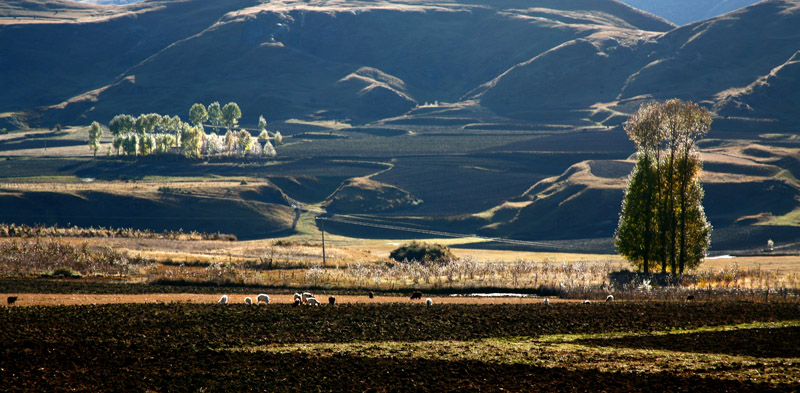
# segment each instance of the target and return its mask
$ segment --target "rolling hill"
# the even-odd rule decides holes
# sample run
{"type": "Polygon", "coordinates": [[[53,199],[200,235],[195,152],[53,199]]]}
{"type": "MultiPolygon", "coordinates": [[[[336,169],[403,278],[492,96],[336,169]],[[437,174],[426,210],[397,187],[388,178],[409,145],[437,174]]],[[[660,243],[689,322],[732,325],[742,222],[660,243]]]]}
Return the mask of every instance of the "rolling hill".
{"type": "Polygon", "coordinates": [[[659,16],[678,25],[683,25],[712,18],[756,3],[759,0],[622,0],[624,3],[659,16]]]}
{"type": "MultiPolygon", "coordinates": [[[[608,251],[633,150],[620,124],[644,101],[677,97],[693,100],[714,111],[711,139],[703,142],[707,209],[719,247],[756,247],[769,235],[782,242],[800,241],[798,141],[800,5],[794,0],[768,0],[720,16],[679,26],[615,0],[440,0],[331,1],[313,0],[148,0],[125,5],[98,5],[59,0],[0,0],[0,126],[14,131],[0,137],[0,152],[8,161],[0,165],[4,179],[57,176],[121,180],[185,176],[269,178],[277,199],[263,200],[262,191],[235,193],[234,197],[151,191],[129,197],[148,209],[166,215],[171,207],[195,205],[209,217],[225,218],[214,211],[265,218],[264,225],[228,227],[242,237],[291,232],[296,219],[292,205],[298,201],[345,214],[357,214],[455,232],[565,242],[577,239],[602,239],[592,250],[608,251]],[[187,115],[191,104],[236,101],[244,112],[243,125],[253,125],[261,113],[286,136],[275,163],[222,162],[178,164],[108,158],[63,165],[49,155],[89,155],[79,128],[94,120],[106,123],[117,113],[187,115]],[[28,127],[49,127],[73,124],[72,134],[27,131],[28,127]],[[44,155],[30,168],[15,159],[30,154],[44,155]],[[47,140],[50,151],[38,149],[47,140]]],[[[82,209],[97,202],[109,216],[119,194],[81,190],[54,195],[11,189],[0,203],[33,216],[45,199],[82,209]]],[[[68,217],[70,212],[49,205],[47,220],[68,217]]],[[[357,230],[336,224],[330,230],[352,235],[357,230]]],[[[145,221],[128,220],[121,225],[146,225],[145,221]]],[[[189,222],[190,210],[178,214],[189,222]]]]}

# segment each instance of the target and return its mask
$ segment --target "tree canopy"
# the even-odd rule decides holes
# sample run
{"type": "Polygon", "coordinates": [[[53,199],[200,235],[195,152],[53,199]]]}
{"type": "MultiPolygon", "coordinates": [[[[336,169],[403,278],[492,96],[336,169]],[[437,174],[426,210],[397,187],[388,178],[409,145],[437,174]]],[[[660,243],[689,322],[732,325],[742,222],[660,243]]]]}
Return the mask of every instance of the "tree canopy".
{"type": "Polygon", "coordinates": [[[622,205],[619,224],[615,236],[615,244],[619,253],[645,272],[650,272],[650,262],[660,261],[662,273],[666,273],[668,267],[673,274],[696,267],[701,263],[710,244],[711,225],[707,221],[702,205],[703,191],[699,176],[703,165],[695,143],[710,131],[711,117],[708,111],[694,103],[673,99],[662,103],[645,104],[625,122],[624,127],[630,138],[637,146],[637,162],[629,178],[622,205]]]}

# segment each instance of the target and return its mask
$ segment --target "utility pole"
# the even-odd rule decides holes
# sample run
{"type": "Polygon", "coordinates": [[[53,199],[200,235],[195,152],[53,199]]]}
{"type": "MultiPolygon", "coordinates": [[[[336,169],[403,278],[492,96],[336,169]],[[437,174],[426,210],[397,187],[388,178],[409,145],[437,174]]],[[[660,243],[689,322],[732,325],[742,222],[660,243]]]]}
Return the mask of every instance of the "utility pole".
{"type": "Polygon", "coordinates": [[[322,236],[322,246],[323,264],[324,268],[326,265],[326,256],[325,245],[325,241],[324,232],[325,234],[324,225],[324,218],[316,217],[316,221],[317,219],[320,223],[320,225],[322,236]]]}

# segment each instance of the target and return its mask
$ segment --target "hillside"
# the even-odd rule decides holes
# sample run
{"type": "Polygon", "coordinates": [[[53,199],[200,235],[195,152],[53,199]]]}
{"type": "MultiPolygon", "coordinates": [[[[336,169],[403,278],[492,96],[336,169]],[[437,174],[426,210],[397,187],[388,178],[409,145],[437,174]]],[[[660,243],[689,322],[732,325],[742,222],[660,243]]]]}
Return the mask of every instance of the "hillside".
{"type": "MultiPolygon", "coordinates": [[[[800,185],[794,176],[800,168],[800,157],[795,149],[770,148],[753,144],[737,144],[731,146],[706,148],[703,153],[704,169],[702,176],[705,192],[703,203],[709,220],[716,227],[712,237],[712,249],[717,251],[747,248],[759,248],[770,238],[782,243],[796,242],[798,220],[797,215],[800,210],[800,185]]],[[[602,160],[577,163],[558,176],[545,179],[537,183],[520,196],[492,210],[492,219],[499,211],[503,214],[481,230],[483,234],[520,239],[568,239],[588,237],[603,238],[613,233],[616,227],[626,179],[635,162],[628,160],[602,160]]]]}
{"type": "MultiPolygon", "coordinates": [[[[0,103],[0,172],[2,208],[19,212],[21,222],[146,227],[232,232],[243,238],[280,235],[315,236],[314,214],[330,213],[431,230],[542,241],[554,245],[608,252],[634,147],[619,125],[644,101],[677,97],[697,101],[716,112],[709,140],[703,141],[707,210],[715,230],[714,247],[757,249],[767,235],[787,244],[800,242],[798,167],[798,26],[800,9],[795,0],[769,0],[725,15],[679,27],[614,0],[327,1],[185,0],[144,1],[118,7],[56,0],[0,0],[0,82],[4,88],[0,103]],[[238,101],[248,127],[264,114],[270,131],[280,131],[284,137],[275,159],[229,156],[190,160],[178,156],[137,158],[114,156],[107,131],[96,160],[88,149],[85,126],[93,119],[105,124],[115,114],[156,112],[186,117],[191,103],[238,101]],[[133,213],[115,214],[116,207],[130,204],[173,219],[167,222],[131,218],[133,213]],[[170,191],[170,184],[207,183],[196,190],[170,191]],[[88,178],[121,185],[119,192],[96,182],[75,190],[88,178]],[[100,210],[86,217],[79,213],[94,206],[100,210]]],[[[414,236],[392,230],[331,223],[333,234],[389,238],[414,236]]]]}
{"type": "Polygon", "coordinates": [[[652,13],[678,25],[683,25],[712,18],[756,3],[760,0],[620,0],[633,7],[652,13]]]}
{"type": "MultiPolygon", "coordinates": [[[[496,112],[521,119],[535,120],[542,112],[605,109],[610,114],[616,111],[628,113],[645,99],[665,99],[676,97],[712,104],[721,100],[719,93],[735,88],[744,88],[786,62],[797,50],[797,25],[800,21],[800,9],[796,2],[772,0],[764,2],[717,18],[684,26],[665,33],[640,34],[639,40],[631,36],[632,32],[603,32],[576,39],[517,65],[474,92],[471,96],[496,112]]],[[[768,109],[770,103],[758,104],[759,97],[751,96],[752,108],[758,107],[765,112],[750,112],[751,117],[768,117],[794,125],[796,118],[792,111],[768,109]]],[[[776,80],[785,86],[777,89],[791,89],[797,86],[792,78],[776,80]]]]}
{"type": "Polygon", "coordinates": [[[43,115],[44,124],[86,122],[91,118],[105,122],[118,112],[183,114],[193,102],[237,101],[245,113],[262,113],[281,119],[318,114],[334,118],[352,118],[360,122],[402,114],[419,102],[456,101],[475,87],[520,62],[576,38],[606,30],[667,31],[672,25],[611,0],[562,3],[556,1],[480,3],[414,1],[408,2],[312,2],[288,1],[261,3],[253,1],[213,2],[205,0],[142,2],[124,6],[87,6],[77,3],[39,0],[15,1],[16,7],[0,7],[0,50],[8,54],[4,83],[9,92],[0,103],[0,113],[23,110],[43,115]],[[65,9],[42,23],[43,15],[20,10],[46,7],[65,9]],[[44,37],[70,37],[68,43],[53,39],[47,46],[29,45],[44,37]]]}

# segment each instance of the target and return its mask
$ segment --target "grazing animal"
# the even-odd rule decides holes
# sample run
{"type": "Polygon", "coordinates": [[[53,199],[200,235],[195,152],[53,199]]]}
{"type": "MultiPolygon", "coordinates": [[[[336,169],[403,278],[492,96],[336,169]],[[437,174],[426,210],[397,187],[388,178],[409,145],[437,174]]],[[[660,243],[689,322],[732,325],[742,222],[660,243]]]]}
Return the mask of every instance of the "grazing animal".
{"type": "Polygon", "coordinates": [[[314,297],[313,294],[312,294],[308,292],[304,292],[301,296],[301,299],[303,303],[307,303],[309,298],[313,298],[314,297]]]}
{"type": "Polygon", "coordinates": [[[695,300],[695,296],[693,295],[688,295],[686,299],[686,301],[693,301],[695,300]]]}
{"type": "Polygon", "coordinates": [[[7,299],[7,303],[9,306],[14,304],[18,299],[18,297],[16,296],[9,296],[7,299]]]}
{"type": "Polygon", "coordinates": [[[259,294],[257,297],[257,303],[264,302],[267,304],[271,303],[270,302],[270,298],[269,295],[265,294],[259,294]]]}
{"type": "Polygon", "coordinates": [[[302,297],[300,293],[295,293],[294,296],[293,301],[301,301],[302,303],[302,297]]]}
{"type": "Polygon", "coordinates": [[[251,303],[253,302],[251,297],[245,297],[244,302],[249,305],[249,304],[253,304],[251,303]]]}
{"type": "Polygon", "coordinates": [[[548,306],[550,303],[549,298],[545,298],[543,302],[545,306],[548,306]]]}
{"type": "Polygon", "coordinates": [[[295,300],[294,301],[292,305],[295,307],[300,306],[301,304],[301,300],[297,299],[295,300]]]}
{"type": "Polygon", "coordinates": [[[612,302],[614,300],[614,296],[610,294],[606,297],[606,302],[612,302]]]}
{"type": "Polygon", "coordinates": [[[318,306],[321,304],[317,299],[313,297],[310,297],[306,299],[307,304],[310,305],[318,306]]]}
{"type": "Polygon", "coordinates": [[[227,304],[228,302],[228,297],[227,295],[223,295],[218,301],[217,303],[222,304],[227,304]]]}
{"type": "Polygon", "coordinates": [[[336,301],[336,298],[334,296],[330,296],[328,299],[330,305],[334,305],[336,301]]]}
{"type": "Polygon", "coordinates": [[[368,297],[371,299],[375,298],[374,297],[374,293],[375,292],[371,291],[368,293],[368,297]]]}
{"type": "Polygon", "coordinates": [[[426,301],[426,305],[428,306],[432,306],[433,304],[433,302],[431,298],[427,298],[426,301]]]}
{"type": "Polygon", "coordinates": [[[588,300],[585,300],[584,299],[583,304],[589,304],[592,303],[588,300]]]}
{"type": "Polygon", "coordinates": [[[412,292],[410,300],[418,299],[422,299],[422,292],[420,291],[414,291],[415,292],[412,292]]]}

